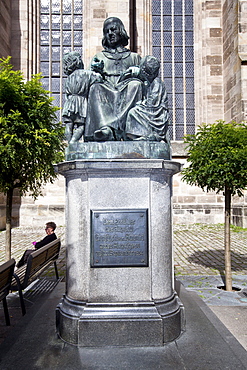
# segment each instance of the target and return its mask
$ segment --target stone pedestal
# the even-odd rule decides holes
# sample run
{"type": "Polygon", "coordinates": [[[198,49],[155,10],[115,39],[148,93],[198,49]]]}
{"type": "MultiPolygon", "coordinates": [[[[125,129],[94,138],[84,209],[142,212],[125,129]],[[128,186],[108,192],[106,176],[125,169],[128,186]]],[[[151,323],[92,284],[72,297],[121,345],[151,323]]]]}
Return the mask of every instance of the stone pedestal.
{"type": "Polygon", "coordinates": [[[65,176],[67,193],[66,216],[67,248],[67,263],[66,292],[57,308],[57,328],[59,336],[65,341],[78,346],[160,346],[178,337],[183,329],[183,307],[174,290],[173,271],[171,206],[172,176],[180,170],[180,164],[169,160],[155,159],[86,159],[63,162],[57,166],[57,171],[65,176]],[[144,217],[146,221],[140,221],[140,217],[144,217]]]}

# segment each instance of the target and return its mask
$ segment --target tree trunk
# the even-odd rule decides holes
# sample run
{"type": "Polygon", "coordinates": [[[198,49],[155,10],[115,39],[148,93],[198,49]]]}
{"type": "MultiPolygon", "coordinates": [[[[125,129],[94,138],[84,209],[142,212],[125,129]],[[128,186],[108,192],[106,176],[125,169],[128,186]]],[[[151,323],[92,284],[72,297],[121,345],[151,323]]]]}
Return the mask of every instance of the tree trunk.
{"type": "Polygon", "coordinates": [[[230,232],[231,212],[231,193],[227,186],[225,188],[225,227],[224,231],[225,233],[224,237],[225,251],[225,280],[226,290],[228,291],[232,291],[232,282],[231,261],[230,240],[230,232]]]}
{"type": "Polygon", "coordinates": [[[6,240],[5,253],[5,257],[6,261],[10,260],[11,258],[11,226],[12,208],[13,190],[14,189],[10,189],[7,191],[6,204],[6,240]]]}

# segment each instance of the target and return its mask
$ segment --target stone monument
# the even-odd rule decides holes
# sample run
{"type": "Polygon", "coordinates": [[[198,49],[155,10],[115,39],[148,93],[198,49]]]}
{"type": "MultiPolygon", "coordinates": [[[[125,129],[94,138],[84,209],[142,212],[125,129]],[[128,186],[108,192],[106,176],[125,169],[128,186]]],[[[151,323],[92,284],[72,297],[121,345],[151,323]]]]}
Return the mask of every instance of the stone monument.
{"type": "Polygon", "coordinates": [[[84,70],[80,56],[74,52],[67,54],[65,63],[68,77],[66,89],[67,97],[63,112],[67,138],[66,161],[57,165],[57,171],[66,177],[66,223],[67,245],[66,292],[57,308],[57,332],[65,342],[80,346],[160,346],[177,338],[184,329],[184,315],[183,306],[174,289],[172,250],[172,224],[171,215],[172,175],[180,171],[180,164],[171,160],[169,140],[167,135],[168,117],[167,96],[164,84],[158,76],[160,62],[152,56],[141,57],[127,50],[128,36],[120,19],[111,17],[104,22],[102,43],[104,50],[93,57],[90,71],[84,70]]]}

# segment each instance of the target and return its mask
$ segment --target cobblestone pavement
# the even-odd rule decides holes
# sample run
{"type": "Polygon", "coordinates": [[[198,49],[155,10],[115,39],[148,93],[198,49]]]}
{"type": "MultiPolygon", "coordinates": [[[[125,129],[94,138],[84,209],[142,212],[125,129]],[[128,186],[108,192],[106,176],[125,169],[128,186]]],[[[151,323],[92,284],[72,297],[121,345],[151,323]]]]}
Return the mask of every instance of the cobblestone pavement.
{"type": "MultiPolygon", "coordinates": [[[[183,225],[174,225],[173,230],[174,260],[175,272],[176,276],[185,275],[221,275],[224,270],[224,225],[212,225],[194,224],[189,226],[183,225]]],[[[247,229],[232,229],[231,234],[232,268],[233,275],[247,275],[247,229]]],[[[12,257],[18,261],[21,257],[24,251],[32,246],[32,241],[39,241],[45,236],[45,232],[44,228],[19,227],[12,229],[12,257]]],[[[61,238],[62,246],[58,262],[60,276],[65,276],[65,228],[61,226],[56,228],[56,235],[61,238]]],[[[0,233],[0,263],[4,262],[5,254],[5,230],[0,233]]],[[[54,269],[51,267],[47,274],[54,274],[54,269]]]]}
{"type": "MultiPolygon", "coordinates": [[[[231,325],[225,323],[234,336],[235,335],[243,346],[247,349],[247,332],[242,330],[243,326],[242,320],[246,320],[247,298],[246,280],[247,272],[247,229],[235,231],[231,231],[231,239],[232,261],[233,283],[243,288],[239,294],[232,292],[219,291],[217,287],[222,280],[221,278],[224,268],[224,229],[223,225],[208,225],[197,224],[189,226],[179,225],[174,225],[173,230],[174,262],[176,276],[183,284],[187,289],[194,291],[211,307],[223,323],[225,318],[229,316],[222,311],[222,307],[230,312],[232,319],[231,325]],[[233,312],[229,311],[232,308],[228,306],[232,306],[233,312]],[[234,310],[237,305],[237,312],[234,310]]],[[[32,246],[31,242],[40,240],[45,236],[45,232],[44,228],[19,227],[12,229],[12,256],[17,261],[20,259],[24,251],[32,246]]],[[[19,300],[18,293],[14,292],[8,295],[8,303],[10,315],[11,326],[5,326],[4,314],[2,304],[0,304],[0,345],[13,327],[22,319],[19,300]]],[[[47,284],[56,284],[54,269],[52,265],[42,276],[37,284],[37,288],[33,287],[25,293],[25,300],[26,308],[30,309],[38,299],[44,300],[47,289],[47,284]]],[[[57,263],[60,277],[64,280],[66,267],[65,254],[65,227],[57,227],[56,231],[56,235],[61,238],[61,252],[57,263]]],[[[4,262],[5,256],[5,230],[0,233],[0,264],[4,262]]]]}
{"type": "MultiPolygon", "coordinates": [[[[179,225],[174,226],[173,234],[174,258],[175,272],[176,276],[183,275],[222,275],[224,270],[224,225],[210,225],[194,224],[189,226],[179,225]]],[[[231,233],[231,243],[232,271],[233,275],[247,275],[247,229],[232,228],[231,233]]]]}
{"type": "MultiPolygon", "coordinates": [[[[17,263],[18,262],[25,250],[33,248],[32,243],[34,241],[39,241],[44,238],[46,234],[44,227],[42,228],[19,227],[12,229],[11,238],[12,238],[11,257],[15,259],[17,263]]],[[[61,250],[57,264],[59,272],[59,276],[61,277],[65,276],[65,263],[66,265],[65,256],[65,227],[60,226],[56,228],[55,232],[57,236],[61,238],[61,250]]],[[[3,263],[5,260],[5,230],[0,233],[0,263],[3,263]]],[[[46,276],[54,276],[54,267],[52,266],[43,274],[46,276]]]]}

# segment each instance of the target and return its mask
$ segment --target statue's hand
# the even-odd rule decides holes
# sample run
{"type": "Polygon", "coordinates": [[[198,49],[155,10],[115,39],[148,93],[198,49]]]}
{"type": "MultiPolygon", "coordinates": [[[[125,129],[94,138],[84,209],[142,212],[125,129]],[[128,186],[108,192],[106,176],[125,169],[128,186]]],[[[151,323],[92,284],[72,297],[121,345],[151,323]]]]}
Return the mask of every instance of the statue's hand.
{"type": "Polygon", "coordinates": [[[122,73],[119,79],[119,83],[121,81],[123,81],[129,78],[134,77],[138,77],[139,75],[140,68],[139,67],[131,66],[133,67],[129,67],[123,74],[122,73]]]}
{"type": "Polygon", "coordinates": [[[139,77],[140,69],[138,66],[131,66],[133,67],[129,67],[130,72],[131,70],[132,76],[133,77],[139,77]]]}
{"type": "Polygon", "coordinates": [[[104,78],[103,77],[100,73],[96,73],[96,82],[103,82],[104,78]]]}
{"type": "Polygon", "coordinates": [[[96,56],[93,60],[93,62],[91,64],[91,70],[98,73],[103,74],[104,65],[104,61],[102,60],[100,61],[96,56]]]}
{"type": "Polygon", "coordinates": [[[124,74],[132,77],[137,77],[139,76],[140,68],[137,66],[132,66],[130,67],[126,70],[124,74]]]}

